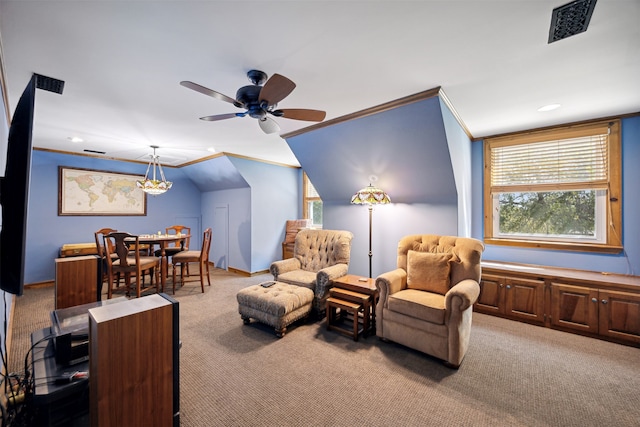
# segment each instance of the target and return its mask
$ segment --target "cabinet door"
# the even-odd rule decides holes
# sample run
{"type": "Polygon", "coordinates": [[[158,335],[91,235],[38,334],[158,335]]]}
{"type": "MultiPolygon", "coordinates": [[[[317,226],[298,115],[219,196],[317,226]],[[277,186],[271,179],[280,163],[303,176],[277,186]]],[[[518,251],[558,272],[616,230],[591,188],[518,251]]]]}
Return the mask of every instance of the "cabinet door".
{"type": "Polygon", "coordinates": [[[600,300],[599,309],[599,334],[637,343],[640,343],[640,295],[623,292],[601,290],[599,293],[600,300]]]}
{"type": "Polygon", "coordinates": [[[535,280],[515,278],[506,278],[505,293],[505,314],[511,317],[539,323],[544,323],[544,281],[540,280],[535,280]]]}
{"type": "Polygon", "coordinates": [[[555,326],[596,333],[598,332],[598,289],[554,283],[551,283],[551,324],[555,326]]]}
{"type": "Polygon", "coordinates": [[[99,300],[98,289],[100,280],[98,268],[99,264],[99,257],[91,255],[55,259],[55,308],[60,309],[93,302],[99,300]]]}
{"type": "Polygon", "coordinates": [[[480,293],[475,306],[478,312],[482,312],[491,314],[494,313],[503,313],[502,294],[504,278],[497,276],[483,274],[480,283],[480,293]]]}

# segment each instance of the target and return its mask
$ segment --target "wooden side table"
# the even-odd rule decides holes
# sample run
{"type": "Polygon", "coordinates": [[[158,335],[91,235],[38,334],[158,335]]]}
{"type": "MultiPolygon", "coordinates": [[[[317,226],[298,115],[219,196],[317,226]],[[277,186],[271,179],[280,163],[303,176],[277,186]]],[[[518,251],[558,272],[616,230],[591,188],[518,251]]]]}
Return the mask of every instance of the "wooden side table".
{"type": "Polygon", "coordinates": [[[375,334],[376,327],[375,320],[375,309],[378,299],[378,291],[375,285],[375,279],[349,274],[334,280],[333,283],[334,287],[369,296],[369,301],[367,304],[363,304],[365,310],[363,314],[366,318],[365,324],[366,326],[364,332],[365,336],[372,332],[375,334]]]}
{"type": "Polygon", "coordinates": [[[363,308],[362,304],[355,303],[350,301],[337,298],[329,297],[327,300],[327,330],[335,330],[352,337],[354,341],[358,341],[358,336],[364,332],[364,325],[361,330],[359,327],[359,316],[358,314],[363,308]],[[351,328],[347,328],[342,325],[342,321],[348,318],[347,313],[351,316],[352,326],[351,328]],[[337,313],[339,309],[341,313],[337,313]]]}

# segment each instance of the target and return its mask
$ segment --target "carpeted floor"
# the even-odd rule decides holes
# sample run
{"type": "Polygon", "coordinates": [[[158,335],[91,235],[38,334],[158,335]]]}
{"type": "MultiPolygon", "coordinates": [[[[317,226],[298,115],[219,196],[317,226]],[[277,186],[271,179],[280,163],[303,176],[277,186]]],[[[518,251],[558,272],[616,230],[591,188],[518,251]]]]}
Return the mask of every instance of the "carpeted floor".
{"type": "MultiPolygon", "coordinates": [[[[295,324],[283,339],[278,339],[270,327],[256,323],[244,326],[237,311],[236,292],[241,288],[270,279],[269,274],[248,278],[214,268],[211,285],[202,295],[198,283],[188,284],[175,294],[180,304],[181,358],[181,426],[188,426],[484,426],[640,426],[640,349],[611,343],[475,313],[470,348],[460,370],[445,368],[440,361],[393,343],[385,343],[374,337],[354,341],[333,331],[327,331],[323,322],[295,324]]],[[[53,305],[53,289],[28,289],[17,301],[10,369],[20,370],[25,350],[21,343],[31,331],[48,325],[48,314],[53,305]]]]}

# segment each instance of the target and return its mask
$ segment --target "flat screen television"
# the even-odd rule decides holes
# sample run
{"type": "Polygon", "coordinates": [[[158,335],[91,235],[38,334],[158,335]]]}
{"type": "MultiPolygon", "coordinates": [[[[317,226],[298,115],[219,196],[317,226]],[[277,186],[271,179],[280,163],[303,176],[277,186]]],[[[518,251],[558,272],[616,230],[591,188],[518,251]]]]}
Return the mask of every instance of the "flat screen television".
{"type": "Polygon", "coordinates": [[[0,234],[0,289],[16,295],[22,295],[24,288],[24,272],[28,205],[28,197],[32,147],[32,134],[37,74],[34,74],[25,89],[15,109],[10,126],[7,144],[6,167],[4,176],[0,178],[0,203],[2,207],[2,220],[0,234]]]}

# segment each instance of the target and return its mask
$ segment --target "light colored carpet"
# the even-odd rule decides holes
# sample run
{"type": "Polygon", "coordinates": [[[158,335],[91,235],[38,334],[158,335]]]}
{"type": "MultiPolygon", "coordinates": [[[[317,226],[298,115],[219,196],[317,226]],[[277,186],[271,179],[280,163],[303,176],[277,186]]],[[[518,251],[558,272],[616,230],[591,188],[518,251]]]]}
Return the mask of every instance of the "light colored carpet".
{"type": "MultiPolygon", "coordinates": [[[[440,361],[407,348],[372,337],[356,341],[325,328],[324,322],[299,323],[292,326],[284,338],[278,339],[270,327],[257,323],[244,325],[238,313],[235,295],[240,288],[271,279],[270,274],[246,278],[214,268],[211,285],[201,294],[198,282],[188,284],[177,292],[176,299],[180,302],[181,360],[181,426],[482,426],[640,426],[640,349],[611,343],[476,313],[474,317],[470,348],[460,370],[445,368],[440,361]]],[[[15,349],[25,333],[48,325],[47,301],[31,302],[36,299],[53,301],[53,289],[28,291],[16,302],[15,349]]],[[[15,360],[12,353],[10,369],[15,360]]]]}

